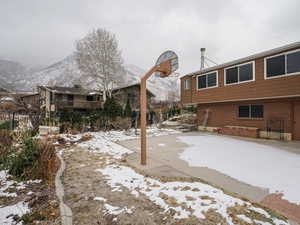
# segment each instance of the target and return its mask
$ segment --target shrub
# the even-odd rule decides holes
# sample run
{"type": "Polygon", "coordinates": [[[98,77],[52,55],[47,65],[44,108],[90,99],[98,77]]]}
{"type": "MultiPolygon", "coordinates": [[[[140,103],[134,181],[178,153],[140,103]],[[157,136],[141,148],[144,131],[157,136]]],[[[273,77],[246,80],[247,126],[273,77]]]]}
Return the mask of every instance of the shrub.
{"type": "Polygon", "coordinates": [[[11,148],[13,141],[13,139],[11,133],[7,130],[0,130],[0,169],[4,167],[4,164],[6,164],[7,158],[10,153],[11,148]]]}
{"type": "Polygon", "coordinates": [[[30,131],[22,136],[21,150],[17,150],[12,147],[9,151],[9,155],[4,163],[4,167],[8,170],[10,174],[18,178],[24,179],[28,178],[33,179],[40,179],[51,180],[53,172],[52,170],[56,170],[56,164],[55,149],[53,145],[47,142],[42,142],[37,140],[30,136],[30,131]]]}
{"type": "Polygon", "coordinates": [[[0,124],[0,129],[4,129],[8,130],[12,128],[12,123],[14,124],[13,128],[14,130],[17,126],[18,128],[18,123],[20,123],[16,120],[12,121],[13,120],[8,120],[0,124]]]}

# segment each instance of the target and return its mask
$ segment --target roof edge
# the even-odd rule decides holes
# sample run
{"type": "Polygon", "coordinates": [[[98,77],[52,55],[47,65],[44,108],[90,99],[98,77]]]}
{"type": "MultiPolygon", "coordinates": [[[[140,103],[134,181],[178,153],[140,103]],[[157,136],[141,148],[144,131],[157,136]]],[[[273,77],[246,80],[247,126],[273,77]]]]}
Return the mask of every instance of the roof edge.
{"type": "Polygon", "coordinates": [[[264,57],[282,52],[297,48],[299,47],[300,49],[300,42],[296,42],[289,44],[279,47],[264,51],[259,53],[253,54],[249,56],[241,58],[218,65],[200,70],[190,73],[187,74],[181,77],[181,78],[194,75],[219,69],[237,64],[244,62],[253,60],[259,58],[264,57]]]}

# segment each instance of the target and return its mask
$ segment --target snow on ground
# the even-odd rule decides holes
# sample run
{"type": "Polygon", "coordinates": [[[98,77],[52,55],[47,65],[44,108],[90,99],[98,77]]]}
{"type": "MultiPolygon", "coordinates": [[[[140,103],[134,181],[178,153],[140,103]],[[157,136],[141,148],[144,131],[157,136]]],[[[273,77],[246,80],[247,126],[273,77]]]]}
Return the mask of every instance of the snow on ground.
{"type": "Polygon", "coordinates": [[[17,189],[23,189],[25,188],[25,184],[23,182],[19,182],[19,183],[13,180],[9,180],[8,178],[10,177],[7,173],[7,171],[3,171],[5,170],[1,171],[0,172],[0,197],[17,197],[17,194],[13,192],[7,192],[8,189],[12,187],[16,188],[17,189]]]}
{"type": "Polygon", "coordinates": [[[105,209],[105,213],[112,215],[118,215],[122,213],[132,214],[130,213],[132,213],[132,209],[130,208],[125,207],[123,208],[115,206],[113,206],[109,204],[105,203],[104,206],[106,210],[105,209]]]}
{"type": "Polygon", "coordinates": [[[106,201],[108,200],[102,197],[98,196],[99,197],[95,197],[94,200],[99,201],[107,202],[106,201]]]}
{"type": "Polygon", "coordinates": [[[23,215],[30,212],[29,208],[27,203],[24,203],[22,200],[14,205],[8,206],[0,206],[0,223],[3,225],[10,225],[15,224],[15,222],[12,215],[17,215],[21,217],[23,215]]]}
{"type": "MultiPolygon", "coordinates": [[[[119,131],[113,132],[103,132],[91,133],[94,137],[90,140],[79,144],[81,147],[85,147],[92,152],[99,153],[104,153],[109,155],[111,159],[102,156],[102,159],[110,163],[112,159],[117,160],[113,163],[107,164],[103,167],[96,170],[105,176],[107,184],[111,186],[113,191],[122,191],[122,187],[128,189],[133,196],[138,197],[141,195],[147,196],[149,200],[163,209],[164,213],[175,212],[174,217],[180,219],[187,218],[194,216],[201,219],[205,218],[205,213],[213,210],[223,216],[228,224],[233,224],[233,220],[228,210],[232,207],[240,206],[245,207],[246,212],[254,211],[272,220],[275,225],[284,224],[289,224],[284,221],[272,217],[269,213],[262,209],[254,207],[250,203],[226,194],[221,190],[213,187],[209,185],[198,182],[164,182],[144,176],[136,172],[131,168],[118,163],[125,155],[133,152],[113,142],[133,137],[119,131]]],[[[113,215],[117,215],[123,213],[131,213],[131,209],[124,208],[116,206],[109,205],[105,199],[97,196],[94,200],[105,202],[105,212],[113,215]]],[[[241,220],[250,220],[254,223],[254,219],[240,216],[241,220]]],[[[262,221],[257,220],[256,224],[269,224],[262,221]]]]}
{"type": "MultiPolygon", "coordinates": [[[[107,139],[107,140],[115,142],[134,139],[140,138],[140,129],[137,129],[137,132],[135,132],[135,129],[130,129],[126,131],[122,130],[115,130],[104,132],[105,131],[93,132],[89,132],[82,134],[75,135],[67,134],[60,134],[60,136],[64,138],[67,142],[67,144],[74,143],[78,142],[84,135],[89,135],[96,136],[107,139]]],[[[155,126],[150,126],[152,127],[147,127],[147,136],[161,136],[182,133],[179,131],[171,129],[159,128],[155,126]]]]}
{"type": "MultiPolygon", "coordinates": [[[[10,215],[16,215],[21,216],[29,212],[30,212],[30,210],[27,203],[20,201],[13,205],[6,206],[0,205],[0,224],[7,225],[14,224],[13,216],[10,215]]],[[[17,193],[13,192],[11,192],[14,188],[18,190],[20,189],[24,189],[26,186],[26,184],[22,182],[17,182],[9,179],[10,177],[7,173],[7,171],[0,171],[0,198],[3,197],[17,197],[17,193]],[[10,192],[8,192],[8,191],[10,188],[10,192]]],[[[27,181],[30,183],[36,183],[41,182],[38,180],[34,180],[36,181],[27,181]]]]}
{"type": "Polygon", "coordinates": [[[89,151],[94,152],[108,153],[110,155],[114,155],[116,159],[121,159],[124,154],[128,154],[132,153],[132,151],[121,146],[113,142],[109,141],[107,137],[104,134],[103,136],[103,132],[97,132],[99,133],[95,133],[91,134],[95,137],[90,140],[79,144],[80,147],[87,148],[89,151]]]}
{"type": "Polygon", "coordinates": [[[219,171],[243,182],[256,186],[269,189],[271,193],[281,192],[285,195],[282,197],[293,203],[300,204],[300,196],[299,192],[300,188],[300,154],[290,152],[273,147],[261,144],[240,140],[228,137],[212,135],[200,135],[196,136],[182,136],[177,138],[190,146],[185,151],[180,154],[180,158],[188,162],[190,166],[206,167],[218,170],[219,171]]]}

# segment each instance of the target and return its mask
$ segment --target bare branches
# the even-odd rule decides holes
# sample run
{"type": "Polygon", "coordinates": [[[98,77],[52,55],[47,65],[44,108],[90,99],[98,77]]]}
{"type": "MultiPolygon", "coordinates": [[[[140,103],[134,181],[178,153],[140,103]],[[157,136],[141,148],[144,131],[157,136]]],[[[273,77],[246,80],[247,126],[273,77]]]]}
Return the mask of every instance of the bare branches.
{"type": "Polygon", "coordinates": [[[102,91],[105,95],[109,94],[114,87],[119,84],[123,83],[123,79],[122,74],[124,70],[122,65],[123,61],[120,50],[118,48],[118,44],[115,35],[111,33],[104,29],[98,29],[91,31],[87,36],[76,43],[76,50],[75,54],[77,63],[80,70],[82,74],[92,78],[95,82],[100,91],[102,91]]]}

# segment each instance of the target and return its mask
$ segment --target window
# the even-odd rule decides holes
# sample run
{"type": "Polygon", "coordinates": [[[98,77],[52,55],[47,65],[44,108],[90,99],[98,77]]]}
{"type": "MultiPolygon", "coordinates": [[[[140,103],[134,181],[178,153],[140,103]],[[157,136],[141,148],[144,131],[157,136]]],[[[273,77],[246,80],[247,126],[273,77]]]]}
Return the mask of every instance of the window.
{"type": "Polygon", "coordinates": [[[75,95],[67,95],[68,102],[68,106],[73,106],[74,96],[75,95]]]}
{"type": "Polygon", "coordinates": [[[86,100],[89,101],[93,101],[94,100],[93,96],[89,95],[87,97],[86,95],[86,100]]]}
{"type": "Polygon", "coordinates": [[[217,70],[216,72],[206,73],[208,74],[199,75],[197,78],[197,86],[198,90],[201,89],[216,87],[217,87],[218,83],[217,82],[217,70]]]}
{"type": "Polygon", "coordinates": [[[263,118],[264,116],[264,106],[262,105],[240,105],[238,109],[238,117],[241,118],[263,118]]]}
{"type": "Polygon", "coordinates": [[[190,80],[184,80],[184,89],[190,89],[190,80]]]}
{"type": "Polygon", "coordinates": [[[287,57],[287,72],[288,74],[293,73],[300,72],[300,51],[296,52],[289,54],[285,57],[287,57]]]}
{"type": "Polygon", "coordinates": [[[299,50],[295,52],[285,53],[280,55],[269,57],[265,59],[265,74],[266,78],[270,78],[274,77],[283,76],[291,74],[300,73],[300,52],[299,50]]]}
{"type": "Polygon", "coordinates": [[[250,81],[254,80],[254,72],[253,70],[254,66],[254,62],[252,62],[250,63],[242,64],[237,66],[225,69],[225,75],[226,79],[225,80],[225,84],[230,84],[239,83],[243,82],[250,81]]]}

